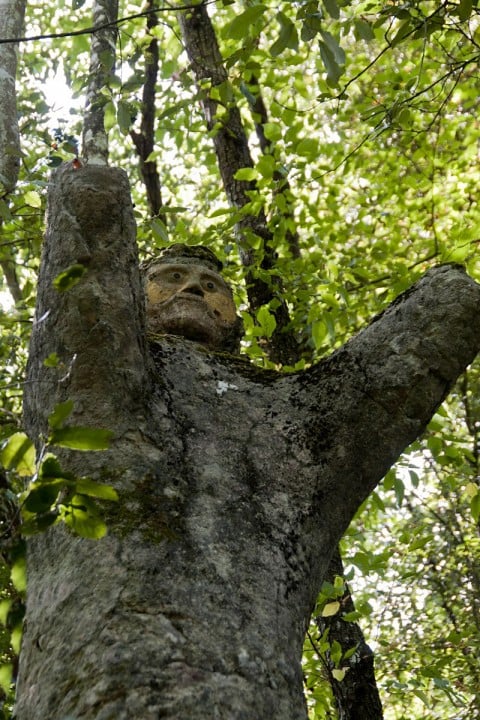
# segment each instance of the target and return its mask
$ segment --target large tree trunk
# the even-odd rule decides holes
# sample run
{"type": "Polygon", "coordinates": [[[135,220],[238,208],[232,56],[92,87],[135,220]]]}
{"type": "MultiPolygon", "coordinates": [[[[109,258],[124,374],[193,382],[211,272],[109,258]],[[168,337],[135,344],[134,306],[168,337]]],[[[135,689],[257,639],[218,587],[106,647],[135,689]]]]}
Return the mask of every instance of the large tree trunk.
{"type": "Polygon", "coordinates": [[[422,430],[460,372],[472,360],[480,346],[480,289],[458,266],[444,266],[430,272],[341,350],[306,372],[283,376],[254,368],[241,359],[210,354],[188,341],[168,337],[146,351],[131,204],[125,175],[120,171],[99,166],[57,171],[50,188],[48,224],[26,388],[25,415],[28,430],[40,445],[50,411],[59,400],[74,399],[77,423],[114,429],[115,440],[110,451],[85,455],[72,451],[63,459],[73,471],[115,484],[121,499],[109,516],[109,536],[97,542],[75,537],[59,526],[29,541],[27,615],[18,689],[17,720],[60,720],[68,716],[84,720],[156,720],[161,717],[188,720],[306,720],[300,661],[306,623],[336,544],[355,511],[399,454],[422,430]],[[50,282],[61,270],[80,261],[88,268],[79,285],[59,294],[50,282]],[[45,367],[43,359],[55,351],[64,365],[57,370],[45,367]]]}

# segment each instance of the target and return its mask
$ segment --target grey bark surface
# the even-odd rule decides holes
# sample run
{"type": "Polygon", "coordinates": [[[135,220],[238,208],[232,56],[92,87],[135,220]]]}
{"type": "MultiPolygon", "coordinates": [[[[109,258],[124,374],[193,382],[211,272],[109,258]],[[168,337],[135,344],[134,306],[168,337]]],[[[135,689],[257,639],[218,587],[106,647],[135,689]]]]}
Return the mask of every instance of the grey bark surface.
{"type": "Polygon", "coordinates": [[[91,43],[89,76],[84,117],[82,143],[82,156],[92,164],[106,165],[108,161],[108,137],[104,125],[104,107],[107,101],[105,90],[109,85],[114,73],[116,54],[116,42],[118,31],[115,22],[118,16],[118,0],[94,0],[93,7],[93,26],[102,28],[92,34],[91,43]]]}
{"type": "MultiPolygon", "coordinates": [[[[18,44],[13,42],[0,44],[0,200],[7,203],[17,184],[21,160],[21,154],[16,97],[16,84],[18,44]]],[[[26,0],[4,0],[0,6],[0,38],[4,40],[19,38],[23,35],[26,0]]],[[[6,243],[2,249],[0,260],[0,266],[10,293],[15,303],[19,302],[24,298],[17,276],[13,254],[6,243]]],[[[0,217],[0,232],[3,224],[3,217],[0,217]]]]}
{"type": "Polygon", "coordinates": [[[97,166],[78,169],[62,168],[55,173],[49,192],[49,215],[25,393],[25,421],[30,435],[41,445],[49,413],[57,402],[73,398],[76,423],[113,429],[116,436],[110,451],[85,454],[72,451],[63,459],[75,471],[116,485],[121,498],[108,517],[110,534],[99,542],[79,538],[58,527],[28,541],[27,620],[21,655],[16,720],[116,720],[174,718],[185,720],[306,720],[300,661],[306,623],[336,544],[358,507],[405,447],[419,435],[461,371],[480,349],[480,288],[457,266],[443,266],[431,271],[340,350],[307,371],[284,376],[254,368],[242,359],[210,353],[180,338],[168,338],[145,347],[142,294],[136,258],[135,231],[127,179],[123,171],[97,166]],[[79,261],[89,268],[79,284],[66,293],[57,293],[50,282],[60,271],[79,261]],[[64,364],[59,370],[45,367],[42,360],[56,351],[64,364]]]}
{"type": "MultiPolygon", "coordinates": [[[[18,43],[0,43],[0,198],[12,191],[15,187],[17,182],[21,158],[17,106],[16,99],[16,83],[18,43]]],[[[4,0],[1,4],[0,21],[0,37],[4,40],[19,38],[23,33],[26,0],[4,0]]]]}

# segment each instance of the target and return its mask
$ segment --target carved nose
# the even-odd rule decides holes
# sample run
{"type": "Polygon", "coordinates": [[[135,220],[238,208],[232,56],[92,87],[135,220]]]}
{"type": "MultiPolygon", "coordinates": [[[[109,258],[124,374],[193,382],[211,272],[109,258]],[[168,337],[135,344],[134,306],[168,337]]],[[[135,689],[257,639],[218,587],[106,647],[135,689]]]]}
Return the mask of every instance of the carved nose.
{"type": "Polygon", "coordinates": [[[183,288],[182,292],[186,292],[203,297],[204,293],[200,285],[196,283],[193,283],[183,288]]]}

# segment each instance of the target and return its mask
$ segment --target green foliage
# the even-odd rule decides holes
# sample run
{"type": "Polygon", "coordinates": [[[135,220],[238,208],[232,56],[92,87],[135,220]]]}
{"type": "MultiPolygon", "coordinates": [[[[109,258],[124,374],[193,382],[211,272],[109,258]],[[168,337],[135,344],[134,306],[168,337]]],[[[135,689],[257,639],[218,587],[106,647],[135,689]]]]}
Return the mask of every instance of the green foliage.
{"type": "MultiPolygon", "coordinates": [[[[223,0],[209,6],[230,82],[214,89],[223,108],[238,104],[256,165],[237,171],[237,178],[253,183],[248,211],[265,210],[277,259],[273,270],[282,280],[282,294],[304,353],[296,367],[304,367],[338,347],[432,264],[445,261],[464,262],[472,276],[480,279],[478,187],[478,5],[470,0],[447,4],[370,0],[237,1],[223,0]],[[254,131],[262,119],[253,107],[258,85],[268,113],[263,129],[269,151],[262,154],[254,131]],[[293,251],[291,233],[297,232],[299,253],[293,251]]],[[[387,719],[479,718],[478,609],[478,524],[480,513],[478,477],[478,369],[476,365],[434,420],[424,439],[393,469],[352,526],[344,542],[357,609],[375,651],[387,719]]],[[[15,582],[21,588],[21,551],[8,538],[18,530],[18,496],[22,505],[25,532],[37,532],[63,520],[75,533],[98,538],[105,530],[97,501],[115,500],[113,488],[69,475],[63,453],[106,449],[110,434],[68,424],[72,409],[68,403],[58,406],[50,418],[48,448],[58,448],[58,458],[44,448],[35,467],[33,448],[21,432],[20,407],[28,334],[32,318],[44,217],[45,190],[51,166],[77,157],[82,114],[70,100],[54,115],[43,90],[61,69],[74,95],[81,98],[89,82],[88,34],[22,44],[19,103],[23,163],[17,189],[9,198],[0,198],[0,258],[3,267],[16,268],[16,283],[0,272],[1,462],[9,478],[0,498],[2,542],[7,563],[0,567],[0,614],[8,626],[0,640],[0,685],[7,694],[15,657],[9,640],[21,621],[15,615],[20,596],[9,571],[15,565],[15,582]],[[24,477],[36,477],[25,492],[24,477]]],[[[206,131],[196,86],[179,37],[176,13],[162,8],[161,25],[147,32],[142,19],[125,22],[119,27],[120,52],[113,81],[105,93],[105,125],[110,129],[111,163],[124,167],[131,177],[141,256],[157,252],[169,239],[212,246],[224,262],[246,323],[244,350],[256,363],[268,365],[262,348],[275,329],[274,306],[263,305],[252,318],[245,305],[244,273],[233,241],[239,212],[227,206],[211,138],[206,131]],[[165,212],[162,218],[150,218],[128,131],[138,129],[144,66],[152,34],[159,40],[155,149],[149,160],[159,163],[165,212]]],[[[91,25],[89,3],[28,3],[28,36],[48,32],[67,33],[91,25]]],[[[323,638],[316,649],[306,649],[304,668],[311,718],[332,718],[331,698],[322,668],[321,651],[342,655],[323,638]]],[[[81,280],[86,267],[77,263],[55,278],[57,290],[67,291],[81,280]]],[[[253,235],[249,241],[261,277],[272,277],[262,268],[262,243],[253,235]]],[[[324,587],[321,603],[332,613],[341,594],[324,587]]],[[[52,368],[59,364],[55,352],[43,361],[52,368]]],[[[128,15],[128,7],[120,2],[120,14],[128,15]]]]}

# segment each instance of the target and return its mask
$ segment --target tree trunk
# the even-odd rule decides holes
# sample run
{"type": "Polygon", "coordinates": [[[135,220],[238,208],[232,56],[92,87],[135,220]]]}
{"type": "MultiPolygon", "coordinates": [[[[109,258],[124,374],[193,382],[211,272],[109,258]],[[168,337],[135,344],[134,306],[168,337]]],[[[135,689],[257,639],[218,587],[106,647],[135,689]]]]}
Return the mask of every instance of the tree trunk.
{"type": "Polygon", "coordinates": [[[356,510],[398,456],[422,430],[460,372],[472,360],[480,346],[480,288],[457,266],[442,266],[430,272],[341,350],[307,371],[284,376],[255,368],[242,359],[212,354],[181,338],[166,338],[145,350],[141,288],[137,265],[132,211],[126,176],[119,170],[90,165],[77,171],[65,166],[55,173],[49,192],[49,214],[25,394],[25,418],[28,431],[40,446],[49,413],[57,402],[72,399],[77,424],[111,428],[116,435],[110,451],[83,454],[72,450],[62,459],[72,470],[115,485],[121,498],[108,517],[109,535],[98,542],[79,538],[57,526],[28,542],[27,621],[21,656],[16,720],[63,720],[67,715],[84,720],[156,720],[160,717],[187,720],[306,720],[300,664],[303,638],[312,607],[336,544],[356,510]],[[61,294],[52,287],[52,279],[65,268],[81,261],[88,269],[77,286],[61,294]],[[42,361],[55,351],[63,367],[47,368],[42,361]]]}
{"type": "MultiPolygon", "coordinates": [[[[16,100],[16,78],[18,43],[10,43],[0,44],[0,198],[14,189],[17,181],[21,158],[17,109],[16,100]]],[[[1,5],[0,22],[0,37],[4,40],[19,38],[23,33],[25,8],[26,0],[3,0],[1,5]]]]}
{"type": "Polygon", "coordinates": [[[275,267],[276,250],[273,243],[273,235],[268,226],[264,208],[247,209],[252,201],[252,195],[256,190],[256,182],[236,179],[236,174],[240,169],[254,167],[241,115],[221,55],[214,29],[204,3],[178,13],[179,23],[184,43],[199,90],[201,104],[208,131],[212,137],[219,169],[226,195],[231,206],[239,210],[236,222],[237,242],[243,265],[249,269],[245,279],[250,310],[255,314],[261,306],[269,304],[277,324],[271,337],[262,341],[264,348],[272,362],[294,366],[301,355],[297,340],[291,328],[288,307],[281,293],[281,278],[274,272],[270,273],[269,281],[265,281],[266,274],[275,267]],[[261,253],[252,251],[251,242],[252,233],[263,241],[261,253]],[[220,102],[214,93],[223,87],[224,100],[220,102]],[[257,264],[264,272],[262,278],[255,272],[257,264]]]}
{"type": "MultiPolygon", "coordinates": [[[[21,155],[16,96],[16,80],[18,43],[11,43],[0,44],[0,204],[8,203],[9,197],[16,187],[20,166],[21,155]]],[[[23,33],[26,0],[4,0],[1,5],[0,20],[0,38],[7,40],[21,37],[23,33]]],[[[24,298],[18,280],[11,247],[0,248],[0,266],[2,270],[10,293],[15,303],[19,302],[24,298]]],[[[3,223],[3,218],[0,213],[0,231],[3,223]]]]}
{"type": "Polygon", "coordinates": [[[82,145],[82,155],[84,159],[92,164],[106,165],[108,161],[108,137],[104,125],[104,107],[108,99],[104,91],[110,87],[110,80],[114,74],[116,51],[117,28],[115,24],[118,14],[118,0],[95,0],[93,4],[93,27],[103,27],[92,34],[90,59],[89,80],[86,97],[86,104],[84,118],[82,145]]]}
{"type": "MultiPolygon", "coordinates": [[[[373,652],[366,642],[360,626],[354,622],[345,620],[344,616],[355,611],[355,606],[347,585],[344,595],[339,599],[341,608],[334,616],[316,618],[320,637],[328,628],[328,640],[331,646],[334,642],[339,643],[343,653],[355,647],[355,652],[347,659],[342,659],[341,667],[345,674],[343,680],[337,680],[332,672],[337,668],[329,653],[324,658],[339,720],[383,720],[383,711],[375,676],[373,652]]],[[[343,577],[344,573],[343,565],[339,548],[333,555],[325,580],[333,584],[336,576],[343,577]]]]}
{"type": "MultiPolygon", "coordinates": [[[[147,160],[155,148],[155,104],[159,59],[158,39],[153,35],[145,54],[145,77],[142,95],[141,118],[140,131],[131,130],[130,134],[138,155],[140,172],[145,188],[148,205],[152,217],[159,217],[167,228],[167,220],[165,213],[161,213],[163,206],[160,177],[156,160],[147,160]]],[[[158,19],[155,13],[151,12],[146,17],[147,33],[158,25],[158,19]]],[[[154,0],[147,0],[146,8],[150,11],[156,6],[154,0]]]]}

